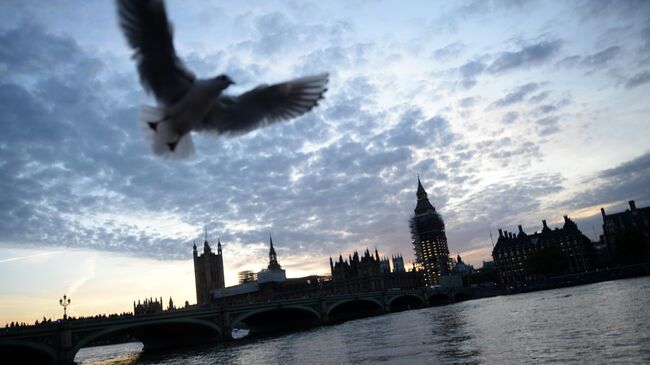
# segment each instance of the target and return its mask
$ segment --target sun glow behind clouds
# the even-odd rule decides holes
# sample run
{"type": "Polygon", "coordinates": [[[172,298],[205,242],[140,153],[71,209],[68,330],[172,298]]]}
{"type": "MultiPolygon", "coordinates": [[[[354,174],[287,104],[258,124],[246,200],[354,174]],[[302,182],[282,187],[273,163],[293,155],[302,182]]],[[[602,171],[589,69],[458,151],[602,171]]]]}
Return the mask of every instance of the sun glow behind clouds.
{"type": "Polygon", "coordinates": [[[136,258],[94,251],[71,249],[56,251],[48,251],[0,248],[0,257],[11,257],[0,261],[0,309],[0,325],[4,326],[3,322],[24,321],[31,323],[36,319],[46,317],[54,319],[62,317],[62,309],[58,304],[58,298],[65,294],[72,298],[72,303],[68,310],[68,314],[74,316],[87,316],[102,313],[116,313],[132,310],[133,300],[162,296],[165,304],[171,295],[177,305],[182,305],[186,299],[191,303],[195,302],[193,266],[191,260],[173,261],[162,261],[150,259],[136,258]],[[5,280],[10,277],[16,280],[5,280]]]}

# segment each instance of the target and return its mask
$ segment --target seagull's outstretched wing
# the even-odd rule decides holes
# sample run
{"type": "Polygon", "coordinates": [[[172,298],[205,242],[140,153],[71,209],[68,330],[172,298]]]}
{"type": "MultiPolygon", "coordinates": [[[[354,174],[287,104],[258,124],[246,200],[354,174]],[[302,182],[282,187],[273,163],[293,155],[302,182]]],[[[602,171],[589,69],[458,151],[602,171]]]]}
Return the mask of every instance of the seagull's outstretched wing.
{"type": "Polygon", "coordinates": [[[321,74],[272,85],[262,85],[237,97],[220,95],[201,125],[195,129],[202,130],[213,130],[223,134],[242,134],[268,124],[297,117],[311,110],[322,99],[328,83],[328,74],[321,74]]]}
{"type": "Polygon", "coordinates": [[[168,21],[164,4],[162,0],[117,0],[120,25],[126,37],[129,44],[135,51],[134,56],[138,63],[138,68],[141,82],[146,90],[153,92],[159,103],[168,106],[173,104],[181,98],[193,84],[195,76],[185,68],[175,52],[172,37],[172,28],[168,21]]]}

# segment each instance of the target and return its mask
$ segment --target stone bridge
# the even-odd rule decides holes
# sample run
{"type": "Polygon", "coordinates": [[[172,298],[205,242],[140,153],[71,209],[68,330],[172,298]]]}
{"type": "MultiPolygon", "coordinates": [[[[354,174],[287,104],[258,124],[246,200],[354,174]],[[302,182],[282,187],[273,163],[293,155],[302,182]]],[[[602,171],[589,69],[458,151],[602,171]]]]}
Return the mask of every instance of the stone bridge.
{"type": "Polygon", "coordinates": [[[146,351],[160,349],[231,340],[233,327],[241,323],[246,325],[253,335],[336,323],[352,319],[435,305],[446,304],[471,298],[471,293],[464,288],[443,289],[419,288],[406,290],[396,289],[374,292],[318,296],[204,308],[174,310],[153,314],[108,318],[65,321],[45,325],[0,329],[0,361],[11,363],[73,364],[76,353],[81,349],[98,341],[130,335],[142,342],[146,351]]]}

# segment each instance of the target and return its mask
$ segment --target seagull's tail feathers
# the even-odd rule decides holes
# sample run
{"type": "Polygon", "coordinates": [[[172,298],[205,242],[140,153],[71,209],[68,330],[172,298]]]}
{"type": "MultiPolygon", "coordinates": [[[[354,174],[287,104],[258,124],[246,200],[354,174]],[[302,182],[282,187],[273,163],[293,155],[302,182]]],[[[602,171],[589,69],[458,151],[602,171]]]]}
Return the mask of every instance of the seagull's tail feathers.
{"type": "Polygon", "coordinates": [[[177,132],[171,127],[171,123],[166,119],[164,109],[145,105],[140,107],[139,125],[143,135],[155,154],[165,158],[176,159],[182,159],[194,153],[194,146],[190,132],[182,135],[177,132]]]}

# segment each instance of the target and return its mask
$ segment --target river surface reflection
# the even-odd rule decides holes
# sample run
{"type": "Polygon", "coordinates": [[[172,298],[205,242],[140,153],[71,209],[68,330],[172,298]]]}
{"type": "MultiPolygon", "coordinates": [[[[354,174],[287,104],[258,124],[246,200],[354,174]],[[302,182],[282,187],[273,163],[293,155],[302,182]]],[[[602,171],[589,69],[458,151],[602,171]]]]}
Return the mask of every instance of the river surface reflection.
{"type": "Polygon", "coordinates": [[[244,339],[230,343],[195,348],[169,353],[141,354],[141,345],[136,343],[83,349],[76,357],[77,362],[84,365],[181,364],[397,364],[438,364],[606,363],[635,364],[650,363],[650,277],[645,277],[530,293],[470,301],[442,307],[435,307],[390,314],[287,334],[252,340],[244,339]]]}

